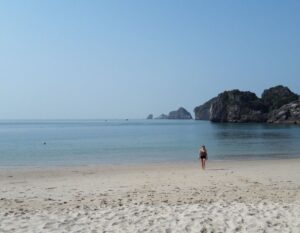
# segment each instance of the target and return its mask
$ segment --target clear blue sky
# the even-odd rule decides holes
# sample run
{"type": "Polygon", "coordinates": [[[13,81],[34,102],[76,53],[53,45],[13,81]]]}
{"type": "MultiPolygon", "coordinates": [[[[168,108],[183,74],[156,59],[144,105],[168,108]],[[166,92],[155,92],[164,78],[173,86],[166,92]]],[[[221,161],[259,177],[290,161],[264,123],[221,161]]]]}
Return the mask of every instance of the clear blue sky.
{"type": "Polygon", "coordinates": [[[0,119],[23,118],[144,118],[148,113],[159,114],[168,112],[182,106],[192,112],[194,107],[213,97],[224,90],[234,89],[249,90],[260,95],[263,89],[280,84],[288,86],[295,92],[300,93],[300,1],[137,1],[52,1],[23,1],[0,1],[0,119]]]}

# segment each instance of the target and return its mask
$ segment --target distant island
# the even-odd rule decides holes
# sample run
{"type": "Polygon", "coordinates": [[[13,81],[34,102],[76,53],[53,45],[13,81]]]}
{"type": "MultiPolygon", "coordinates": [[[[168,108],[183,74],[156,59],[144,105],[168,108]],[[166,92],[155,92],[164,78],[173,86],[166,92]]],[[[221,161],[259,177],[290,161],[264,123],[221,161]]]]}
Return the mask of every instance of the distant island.
{"type": "Polygon", "coordinates": [[[280,85],[264,90],[260,99],[253,92],[236,90],[225,91],[212,99],[194,109],[195,116],[195,120],[209,120],[213,122],[230,122],[234,123],[253,122],[283,123],[300,124],[300,102],[299,95],[293,92],[287,87],[280,85]]]}
{"type": "MultiPolygon", "coordinates": [[[[194,108],[195,120],[207,120],[215,122],[245,123],[249,122],[266,123],[277,123],[300,124],[300,99],[298,94],[294,93],[287,87],[279,85],[263,91],[261,98],[257,97],[256,94],[249,91],[241,91],[237,89],[222,92],[217,96],[194,108]]],[[[171,111],[168,115],[164,114],[154,118],[152,113],[148,115],[147,119],[193,119],[191,115],[185,108],[181,107],[177,110],[171,111]]]]}
{"type": "MultiPolygon", "coordinates": [[[[181,107],[178,110],[172,111],[167,115],[166,114],[162,114],[155,118],[154,119],[175,119],[186,120],[193,119],[192,116],[185,108],[181,107]]],[[[153,114],[149,114],[147,118],[148,119],[153,119],[153,118],[153,114]]]]}
{"type": "Polygon", "coordinates": [[[147,117],[147,119],[153,119],[153,114],[149,114],[147,117]]]}

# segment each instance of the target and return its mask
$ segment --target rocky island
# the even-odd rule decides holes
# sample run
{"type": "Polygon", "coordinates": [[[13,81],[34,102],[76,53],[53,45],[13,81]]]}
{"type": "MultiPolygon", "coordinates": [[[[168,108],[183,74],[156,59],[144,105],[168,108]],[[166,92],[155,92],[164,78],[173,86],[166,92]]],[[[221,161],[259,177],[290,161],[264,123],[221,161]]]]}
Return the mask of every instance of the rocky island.
{"type": "Polygon", "coordinates": [[[289,88],[279,85],[280,86],[273,87],[264,91],[260,99],[256,94],[248,91],[241,91],[237,90],[225,91],[212,99],[194,109],[195,117],[196,120],[209,120],[213,122],[233,122],[237,123],[246,122],[258,122],[281,123],[291,123],[300,124],[300,104],[299,95],[292,92],[289,88]]]}
{"type": "Polygon", "coordinates": [[[154,119],[168,119],[168,115],[164,114],[162,114],[160,115],[154,119]]]}
{"type": "Polygon", "coordinates": [[[183,120],[192,119],[192,116],[185,108],[181,107],[177,110],[169,112],[169,114],[168,115],[164,114],[162,114],[154,119],[178,119],[183,120]]]}
{"type": "Polygon", "coordinates": [[[192,116],[185,108],[181,107],[179,109],[175,111],[171,111],[168,116],[168,119],[192,119],[192,116]]]}
{"type": "Polygon", "coordinates": [[[152,119],[153,119],[153,114],[149,114],[146,119],[149,119],[147,120],[152,119]]]}
{"type": "Polygon", "coordinates": [[[282,106],[278,109],[275,110],[270,113],[268,119],[268,123],[283,123],[300,124],[300,101],[298,100],[297,100],[282,106]]]}

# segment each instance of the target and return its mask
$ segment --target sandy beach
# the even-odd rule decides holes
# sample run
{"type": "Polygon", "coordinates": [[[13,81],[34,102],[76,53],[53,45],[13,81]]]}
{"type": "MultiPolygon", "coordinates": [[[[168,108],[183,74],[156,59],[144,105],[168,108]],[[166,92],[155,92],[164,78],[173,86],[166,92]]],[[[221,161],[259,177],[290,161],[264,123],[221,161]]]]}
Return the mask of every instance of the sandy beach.
{"type": "Polygon", "coordinates": [[[300,232],[300,159],[290,159],[288,160],[236,161],[209,161],[205,171],[201,170],[198,163],[137,165],[127,166],[92,166],[70,167],[0,168],[0,232],[168,232],[300,232]]]}

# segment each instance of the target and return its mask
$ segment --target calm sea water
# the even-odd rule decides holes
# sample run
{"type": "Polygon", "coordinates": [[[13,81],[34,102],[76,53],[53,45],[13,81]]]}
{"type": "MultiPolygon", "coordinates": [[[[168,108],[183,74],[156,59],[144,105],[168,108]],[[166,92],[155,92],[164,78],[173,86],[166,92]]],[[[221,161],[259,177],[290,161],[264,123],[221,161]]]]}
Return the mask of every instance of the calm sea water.
{"type": "Polygon", "coordinates": [[[209,159],[214,160],[237,159],[257,159],[290,158],[300,157],[300,127],[296,125],[241,124],[219,124],[203,121],[183,120],[179,121],[175,120],[93,120],[37,121],[0,121],[0,166],[20,166],[67,165],[110,164],[126,164],[186,161],[196,161],[198,156],[198,149],[201,144],[206,144],[208,151],[209,159]]]}

